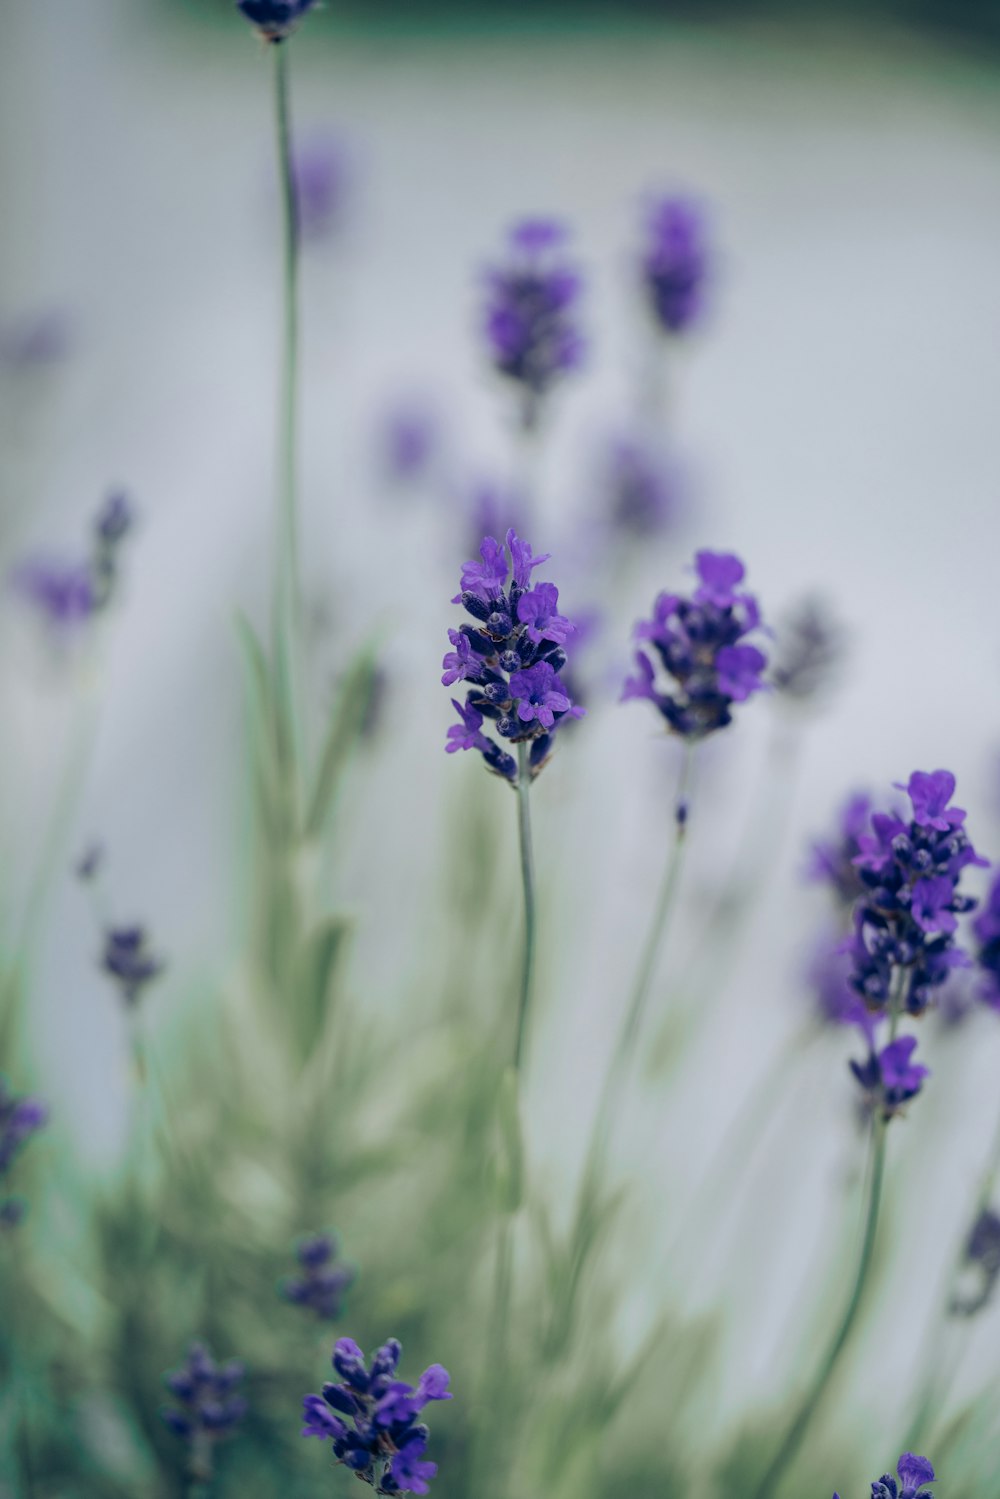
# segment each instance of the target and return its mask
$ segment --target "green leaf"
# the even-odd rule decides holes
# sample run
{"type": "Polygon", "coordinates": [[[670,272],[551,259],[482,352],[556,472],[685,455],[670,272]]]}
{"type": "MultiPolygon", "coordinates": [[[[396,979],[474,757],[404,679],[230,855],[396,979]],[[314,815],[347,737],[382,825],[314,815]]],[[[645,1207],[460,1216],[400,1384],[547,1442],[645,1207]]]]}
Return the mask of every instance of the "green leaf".
{"type": "Polygon", "coordinates": [[[377,649],[373,643],[368,643],[354,659],[338,691],[319,764],[313,796],[310,802],[305,827],[306,837],[315,837],[319,835],[337,789],[340,778],[349,756],[363,728],[376,682],[377,649]]]}
{"type": "Polygon", "coordinates": [[[341,960],[353,928],[352,919],[341,916],[331,916],[323,921],[305,940],[301,947],[296,968],[295,1001],[295,1019],[301,1060],[307,1060],[322,1036],[331,1007],[330,996],[337,963],[341,960]]]}

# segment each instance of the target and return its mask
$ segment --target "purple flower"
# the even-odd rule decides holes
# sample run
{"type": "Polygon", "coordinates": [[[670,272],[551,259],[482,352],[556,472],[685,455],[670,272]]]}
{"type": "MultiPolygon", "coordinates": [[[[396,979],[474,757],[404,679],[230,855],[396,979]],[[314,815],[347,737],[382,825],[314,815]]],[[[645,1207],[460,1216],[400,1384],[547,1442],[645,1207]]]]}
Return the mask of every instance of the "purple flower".
{"type": "Polygon", "coordinates": [[[454,650],[445,654],[442,662],[444,673],[441,680],[443,685],[450,686],[456,682],[470,676],[477,676],[480,669],[480,660],[474,655],[469,637],[462,632],[449,629],[448,636],[454,650]]]}
{"type": "Polygon", "coordinates": [[[279,43],[286,39],[315,4],[317,0],[236,0],[237,8],[268,42],[279,43]]]}
{"type": "Polygon", "coordinates": [[[558,612],[558,591],[555,585],[541,582],[536,588],[525,594],[518,600],[517,613],[519,621],[525,624],[528,638],[537,646],[544,638],[563,645],[574,630],[574,625],[558,612]]]}
{"type": "Polygon", "coordinates": [[[953,1315],[968,1317],[975,1315],[992,1300],[1000,1274],[1000,1216],[992,1208],[986,1207],[979,1213],[966,1242],[962,1265],[964,1279],[973,1281],[969,1288],[959,1290],[952,1298],[949,1309],[953,1315]]]}
{"type": "Polygon", "coordinates": [[[850,1068],[865,1093],[870,1108],[881,1112],[883,1118],[888,1121],[921,1091],[923,1082],[930,1074],[928,1069],[912,1061],[912,1055],[917,1045],[917,1037],[903,1036],[885,1046],[879,1053],[871,1050],[866,1063],[850,1062],[850,1068]]]}
{"type": "Polygon", "coordinates": [[[484,721],[482,713],[468,703],[464,704],[452,698],[452,703],[459,715],[462,723],[453,725],[449,728],[447,734],[446,753],[454,753],[460,750],[478,749],[482,750],[487,742],[484,735],[480,732],[484,721]]]}
{"type": "Polygon", "coordinates": [[[851,965],[850,956],[844,950],[842,939],[827,937],[817,947],[807,972],[807,979],[815,999],[818,1017],[824,1024],[836,1026],[857,1025],[867,1037],[873,1044],[875,1023],[874,1019],[850,984],[851,965]]]}
{"type": "Polygon", "coordinates": [[[73,341],[71,324],[65,312],[57,309],[47,309],[42,311],[30,313],[0,327],[0,367],[16,375],[25,374],[48,367],[63,360],[71,350],[73,341]]]}
{"type": "Polygon", "coordinates": [[[890,1006],[920,1015],[956,966],[967,966],[971,960],[955,939],[959,917],[975,908],[976,901],[958,891],[962,871],[970,865],[984,866],[964,831],[964,811],[947,805],[956,783],[949,772],[913,773],[908,785],[914,815],[909,824],[895,814],[875,813],[871,819],[871,832],[858,835],[859,852],[852,860],[864,888],[853,913],[853,934],[846,947],[853,959],[852,984],[872,1012],[885,1013],[890,1006]]]}
{"type": "Polygon", "coordinates": [[[5,1196],[5,1181],[9,1176],[15,1160],[33,1136],[48,1123],[48,1108],[40,1099],[30,1096],[17,1097],[10,1090],[4,1078],[0,1075],[0,1230],[17,1226],[24,1216],[24,1206],[20,1199],[5,1196]]]}
{"type": "Polygon", "coordinates": [[[483,539],[480,548],[481,561],[470,560],[464,564],[461,576],[461,593],[451,602],[461,602],[463,593],[471,593],[480,599],[486,601],[497,598],[503,591],[509,571],[507,559],[503,545],[490,535],[483,539]]]}
{"type": "Polygon", "coordinates": [[[302,1240],[297,1247],[296,1255],[303,1273],[297,1277],[284,1279],[279,1286],[279,1292],[286,1301],[309,1310],[318,1320],[333,1321],[341,1315],[344,1295],[356,1278],[355,1268],[338,1260],[338,1245],[335,1237],[328,1234],[318,1234],[302,1240]]]}
{"type": "Polygon", "coordinates": [[[152,952],[147,931],[140,925],[109,928],[106,932],[101,960],[102,970],[115,980],[119,986],[126,1007],[135,1008],[148,985],[161,974],[164,968],[164,962],[152,952]]]}
{"type": "Polygon", "coordinates": [[[514,226],[508,236],[509,258],[505,264],[492,268],[486,276],[487,295],[482,324],[492,362],[497,371],[520,386],[524,395],[523,422],[529,428],[536,423],[542,398],[567,373],[579,367],[585,346],[574,319],[582,285],[578,274],[558,255],[566,236],[561,227],[548,220],[526,220],[514,226]]]}
{"type": "Polygon", "coordinates": [[[335,1345],[332,1362],[341,1382],[325,1384],[321,1396],[307,1394],[303,1401],[304,1424],[302,1436],[331,1437],[335,1458],[380,1494],[428,1493],[428,1483],[437,1472],[436,1464],[423,1460],[430,1432],[416,1418],[429,1402],[451,1399],[448,1373],[440,1364],[426,1368],[415,1388],[395,1377],[402,1350],[399,1341],[392,1338],[366,1362],[363,1352],[352,1339],[342,1338],[335,1345]]]}
{"type": "Polygon", "coordinates": [[[883,1475],[881,1479],[872,1483],[872,1499],[933,1499],[932,1494],[923,1487],[934,1480],[935,1474],[931,1464],[926,1458],[903,1452],[899,1459],[897,1466],[898,1480],[890,1474],[883,1475]]]}
{"type": "Polygon", "coordinates": [[[700,551],[694,560],[699,583],[691,599],[663,592],[656,601],[652,618],[636,626],[636,637],[652,646],[664,671],[676,685],[669,691],[657,691],[655,666],[644,650],[636,653],[637,672],[626,680],[621,700],[641,698],[651,701],[674,732],[694,741],[730,724],[732,703],[745,701],[764,686],[762,675],[768,661],[757,647],[746,643],[743,638],[759,626],[760,616],[755,597],[738,589],[745,572],[742,562],[732,554],[700,551]]]}
{"type": "Polygon", "coordinates": [[[164,1376],[165,1383],[178,1405],[161,1407],[161,1417],[167,1427],[187,1445],[187,1473],[193,1481],[210,1483],[213,1467],[214,1445],[234,1431],[246,1414],[247,1402],[237,1392],[246,1372],[241,1362],[233,1360],[224,1365],[217,1365],[205,1343],[195,1342],[190,1346],[186,1363],[164,1376]]]}
{"type": "Polygon", "coordinates": [[[536,721],[546,728],[552,728],[556,713],[567,713],[573,705],[562,691],[558,676],[550,663],[543,661],[528,669],[514,673],[509,681],[510,695],[514,702],[518,719],[525,723],[536,721]]]}
{"type": "Polygon", "coordinates": [[[702,209],[690,198],[667,196],[652,201],[647,212],[646,239],[642,257],[642,274],[648,301],[656,323],[662,332],[672,335],[684,334],[694,327],[703,314],[705,285],[708,276],[709,262],[705,219],[702,209]]]}
{"type": "Polygon", "coordinates": [[[913,819],[917,826],[931,828],[944,833],[964,822],[966,815],[964,810],[948,806],[955,789],[955,778],[949,771],[939,770],[932,773],[914,771],[906,785],[895,783],[898,789],[907,791],[913,807],[913,819]]]}
{"type": "Polygon", "coordinates": [[[448,729],[446,751],[479,749],[491,770],[515,784],[518,774],[517,760],[482,732],[485,719],[490,719],[501,739],[514,743],[530,742],[529,773],[536,776],[549,757],[555,732],[561,723],[583,717],[583,709],[575,705],[558,673],[566,664],[565,642],[576,627],[558,612],[558,589],[549,582],[532,583],[532,571],[549,559],[547,554],[534,557],[531,546],[511,529],[506,534],[506,549],[492,537],[485,538],[480,548],[481,561],[466,562],[462,574],[462,590],[453,602],[461,603],[471,618],[459,631],[448,631],[453,650],[444,656],[444,685],[463,679],[471,686],[465,705],[452,700],[462,722],[448,729]]]}
{"type": "Polygon", "coordinates": [[[354,172],[352,156],[346,142],[331,131],[315,135],[295,146],[292,163],[298,230],[302,240],[313,244],[328,240],[342,229],[346,210],[353,185],[354,172]]]}

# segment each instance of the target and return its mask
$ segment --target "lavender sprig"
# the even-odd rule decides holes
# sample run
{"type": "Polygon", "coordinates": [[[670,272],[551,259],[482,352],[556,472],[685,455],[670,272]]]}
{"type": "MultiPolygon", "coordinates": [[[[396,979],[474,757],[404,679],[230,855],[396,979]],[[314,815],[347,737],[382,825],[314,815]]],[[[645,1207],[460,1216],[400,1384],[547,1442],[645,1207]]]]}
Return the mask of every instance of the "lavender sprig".
{"type": "Polygon", "coordinates": [[[237,8],[254,27],[262,38],[270,43],[278,44],[286,40],[314,6],[317,0],[236,0],[237,8]]]}
{"type": "Polygon", "coordinates": [[[310,1394],[303,1397],[304,1437],[316,1436],[320,1441],[331,1439],[335,1458],[381,1496],[404,1492],[428,1494],[430,1481],[437,1474],[437,1464],[424,1458],[430,1430],[416,1418],[430,1402],[450,1400],[448,1372],[438,1363],[426,1368],[415,1387],[395,1378],[402,1349],[398,1340],[392,1339],[375,1352],[367,1364],[363,1352],[353,1340],[345,1336],[336,1342],[331,1362],[341,1381],[324,1384],[321,1395],[310,1394]]]}
{"type": "MultiPolygon", "coordinates": [[[[925,1486],[936,1478],[932,1464],[926,1458],[909,1452],[903,1452],[897,1462],[897,1476],[885,1474],[878,1480],[873,1480],[871,1486],[871,1499],[933,1499],[933,1495],[925,1486]]],[[[832,1499],[840,1499],[839,1494],[834,1494],[832,1499]]]]}
{"type": "Polygon", "coordinates": [[[668,195],[653,200],[647,211],[645,244],[642,255],[641,272],[647,300],[656,327],[664,335],[675,337],[689,333],[703,317],[709,266],[706,215],[692,198],[668,195]]]}
{"type": "Polygon", "coordinates": [[[25,1206],[21,1198],[6,1195],[6,1184],[15,1161],[31,1139],[48,1121],[48,1109],[42,1100],[31,1096],[14,1096],[4,1078],[0,1075],[0,1231],[16,1227],[24,1218],[25,1206]]]}
{"type": "Polygon", "coordinates": [[[246,1415],[247,1402],[238,1391],[245,1375],[244,1365],[236,1359],[221,1366],[217,1365],[206,1345],[200,1342],[190,1344],[186,1363],[164,1375],[164,1382],[178,1404],[162,1406],[160,1414],[164,1425],[184,1443],[186,1476],[195,1484],[211,1483],[214,1467],[214,1450],[218,1442],[231,1435],[246,1415]]]}
{"type": "Polygon", "coordinates": [[[318,1321],[334,1321],[341,1315],[344,1295],[356,1278],[355,1268],[339,1260],[337,1239],[331,1234],[316,1234],[302,1240],[296,1248],[296,1255],[302,1274],[284,1279],[279,1283],[279,1291],[284,1300],[311,1312],[318,1321]]]}

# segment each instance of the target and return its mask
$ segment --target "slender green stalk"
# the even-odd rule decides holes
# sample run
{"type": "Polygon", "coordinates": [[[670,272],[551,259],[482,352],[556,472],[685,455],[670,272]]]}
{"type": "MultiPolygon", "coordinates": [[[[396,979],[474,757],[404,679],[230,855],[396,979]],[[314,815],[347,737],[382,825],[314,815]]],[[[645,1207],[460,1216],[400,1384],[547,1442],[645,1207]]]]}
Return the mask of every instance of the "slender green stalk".
{"type": "Polygon", "coordinates": [[[753,1493],[753,1499],[776,1499],[780,1483],[799,1448],[814,1415],[819,1407],[835,1373],[861,1309],[873,1259],[883,1189],[887,1131],[886,1119],[879,1113],[873,1120],[872,1151],[863,1237],[851,1293],[833,1338],[815,1375],[798,1407],[778,1450],[753,1493]]]}
{"type": "Polygon", "coordinates": [[[286,43],[271,46],[274,63],[274,96],[278,171],[282,211],[282,351],[278,427],[278,497],[277,542],[272,626],[277,699],[276,740],[280,761],[289,769],[297,797],[302,761],[302,727],[298,687],[301,605],[299,576],[298,493],[299,246],[299,217],[292,151],[288,51],[286,43]]]}
{"type": "Polygon", "coordinates": [[[528,744],[522,741],[518,746],[518,819],[520,860],[524,906],[524,939],[521,981],[513,1057],[514,1072],[520,1077],[523,1069],[533,985],[536,945],[536,903],[530,808],[530,777],[528,744]]]}

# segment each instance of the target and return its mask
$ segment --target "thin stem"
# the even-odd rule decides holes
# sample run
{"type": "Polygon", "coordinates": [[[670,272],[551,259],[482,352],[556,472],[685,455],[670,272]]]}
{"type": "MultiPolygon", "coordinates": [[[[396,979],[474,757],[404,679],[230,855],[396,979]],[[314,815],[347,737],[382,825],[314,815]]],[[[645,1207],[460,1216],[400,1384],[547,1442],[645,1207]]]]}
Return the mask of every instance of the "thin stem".
{"type": "Polygon", "coordinates": [[[286,43],[272,45],[277,156],[282,212],[283,267],[282,272],[282,355],[278,426],[278,523],[273,622],[274,660],[279,698],[278,746],[281,758],[297,771],[301,766],[301,727],[297,683],[300,624],[300,601],[297,485],[299,326],[299,216],[292,150],[288,54],[286,43]]]}
{"type": "Polygon", "coordinates": [[[822,1401],[846,1347],[861,1307],[873,1259],[883,1189],[887,1131],[887,1122],[880,1112],[873,1120],[872,1157],[863,1239],[851,1293],[843,1315],[828,1349],[796,1413],[774,1458],[754,1491],[753,1499],[774,1499],[781,1480],[797,1452],[815,1413],[822,1401]]]}
{"type": "Polygon", "coordinates": [[[521,982],[513,1058],[515,1072],[520,1078],[523,1068],[533,984],[536,946],[536,910],[534,869],[530,811],[530,776],[528,744],[522,741],[518,746],[518,818],[520,861],[524,903],[524,940],[521,982]]]}

